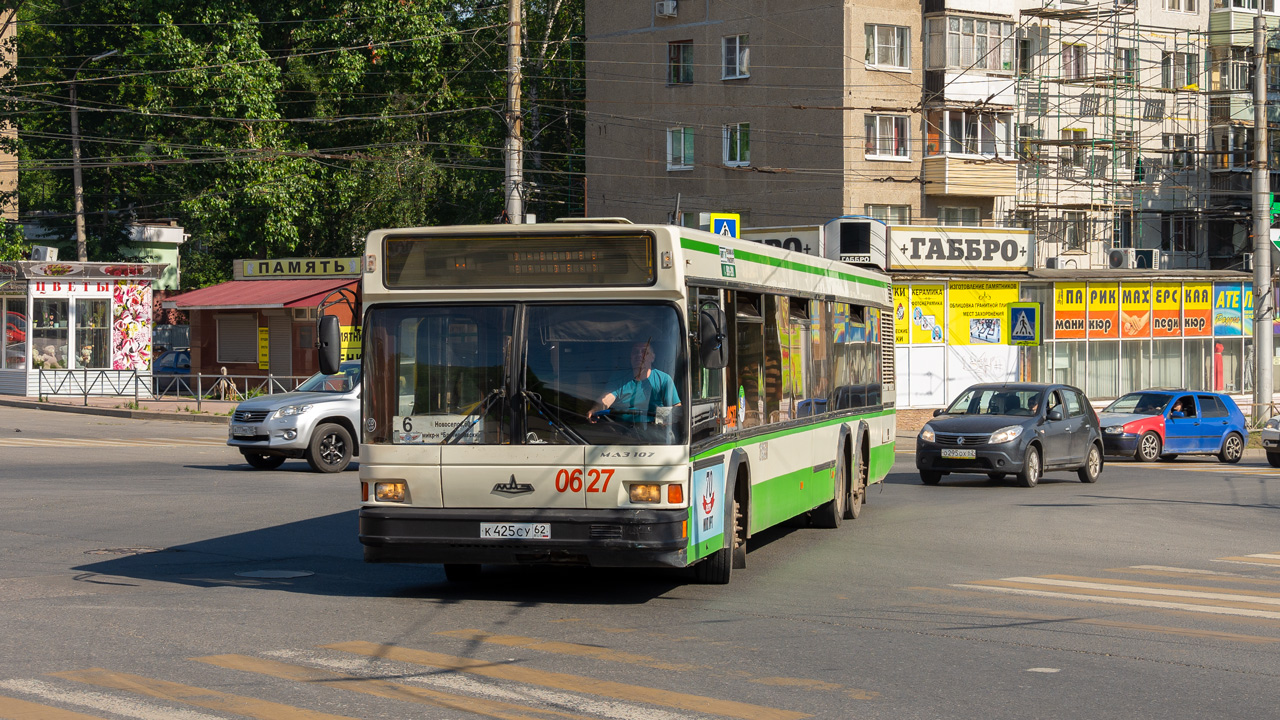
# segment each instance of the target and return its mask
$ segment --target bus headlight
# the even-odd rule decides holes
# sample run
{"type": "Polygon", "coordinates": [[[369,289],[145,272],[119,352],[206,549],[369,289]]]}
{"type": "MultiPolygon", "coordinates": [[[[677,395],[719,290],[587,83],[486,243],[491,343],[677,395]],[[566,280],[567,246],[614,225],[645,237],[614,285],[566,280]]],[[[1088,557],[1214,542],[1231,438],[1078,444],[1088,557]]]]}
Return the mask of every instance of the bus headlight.
{"type": "Polygon", "coordinates": [[[374,484],[374,500],[381,502],[404,502],[406,495],[406,484],[403,482],[378,482],[374,484]]]}
{"type": "Polygon", "coordinates": [[[629,495],[631,502],[642,503],[657,503],[661,501],[660,488],[659,484],[633,484],[629,486],[629,495]]]}

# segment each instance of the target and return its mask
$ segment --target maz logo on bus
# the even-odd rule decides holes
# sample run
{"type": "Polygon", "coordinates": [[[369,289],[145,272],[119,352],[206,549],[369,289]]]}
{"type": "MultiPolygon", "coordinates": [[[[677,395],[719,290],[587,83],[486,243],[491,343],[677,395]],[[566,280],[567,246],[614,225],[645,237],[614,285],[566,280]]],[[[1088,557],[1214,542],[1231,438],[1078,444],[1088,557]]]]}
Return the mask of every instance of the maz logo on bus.
{"type": "MultiPolygon", "coordinates": [[[[560,469],[556,474],[555,487],[557,492],[582,492],[584,479],[582,469],[560,469]]],[[[601,469],[591,468],[586,473],[586,479],[589,483],[586,487],[586,492],[590,493],[605,492],[615,471],[611,469],[601,469]]]]}

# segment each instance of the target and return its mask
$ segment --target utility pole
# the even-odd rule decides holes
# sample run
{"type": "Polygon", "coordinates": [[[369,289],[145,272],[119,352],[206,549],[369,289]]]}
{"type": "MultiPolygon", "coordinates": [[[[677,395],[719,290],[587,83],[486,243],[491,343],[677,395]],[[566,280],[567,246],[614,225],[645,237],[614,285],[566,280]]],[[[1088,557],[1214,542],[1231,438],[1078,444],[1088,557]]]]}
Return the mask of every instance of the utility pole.
{"type": "Polygon", "coordinates": [[[1267,98],[1267,59],[1266,26],[1263,11],[1263,3],[1259,2],[1254,22],[1254,156],[1253,179],[1254,291],[1254,353],[1256,364],[1254,376],[1254,422],[1261,423],[1270,417],[1273,394],[1274,315],[1275,307],[1272,280],[1270,229],[1272,223],[1268,137],[1267,98]]]}
{"type": "Polygon", "coordinates": [[[520,224],[524,223],[523,190],[523,158],[521,92],[521,73],[522,13],[521,0],[509,0],[508,56],[509,60],[508,73],[506,125],[507,137],[504,150],[505,158],[505,208],[510,223],[520,224]]]}
{"type": "Polygon", "coordinates": [[[69,90],[73,171],[73,186],[75,221],[75,236],[78,261],[83,262],[87,261],[87,244],[84,213],[83,188],[77,102],[77,78],[80,71],[86,64],[97,61],[116,54],[118,50],[111,50],[86,59],[72,74],[69,90]]]}

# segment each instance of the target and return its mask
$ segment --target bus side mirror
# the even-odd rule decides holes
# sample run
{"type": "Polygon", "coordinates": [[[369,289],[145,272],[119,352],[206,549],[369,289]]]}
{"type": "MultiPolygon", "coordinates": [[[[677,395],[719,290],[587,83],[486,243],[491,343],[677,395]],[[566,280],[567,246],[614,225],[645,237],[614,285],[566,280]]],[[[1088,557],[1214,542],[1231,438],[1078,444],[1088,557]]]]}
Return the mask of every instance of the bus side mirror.
{"type": "Polygon", "coordinates": [[[339,371],[340,361],[340,348],[341,332],[338,316],[325,314],[319,317],[317,330],[320,372],[327,375],[335,374],[339,371]]]}
{"type": "Polygon", "coordinates": [[[705,302],[700,305],[698,322],[699,334],[699,347],[702,366],[708,369],[722,369],[728,365],[728,349],[725,332],[726,319],[723,310],[715,302],[705,302]]]}

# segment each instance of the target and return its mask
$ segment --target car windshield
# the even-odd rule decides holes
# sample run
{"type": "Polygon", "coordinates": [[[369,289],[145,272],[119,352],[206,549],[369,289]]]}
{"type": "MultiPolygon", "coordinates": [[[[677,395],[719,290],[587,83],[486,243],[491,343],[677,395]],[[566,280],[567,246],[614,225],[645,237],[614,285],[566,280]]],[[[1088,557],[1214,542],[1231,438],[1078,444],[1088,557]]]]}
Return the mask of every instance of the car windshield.
{"type": "Polygon", "coordinates": [[[360,381],[361,367],[360,362],[347,362],[341,364],[338,373],[327,375],[323,373],[318,373],[309,378],[295,389],[300,392],[317,392],[340,393],[347,392],[358,386],[360,381]]]}
{"type": "Polygon", "coordinates": [[[364,415],[375,423],[374,443],[407,444],[527,444],[656,445],[684,443],[687,424],[681,411],[687,373],[681,317],[674,305],[665,303],[383,306],[371,310],[365,336],[365,359],[372,367],[364,415]]]}
{"type": "Polygon", "coordinates": [[[1173,396],[1166,393],[1138,392],[1125,395],[1117,399],[1105,408],[1102,412],[1148,415],[1158,415],[1163,413],[1165,408],[1173,396]]]}
{"type": "Polygon", "coordinates": [[[989,415],[1032,416],[1038,412],[1041,390],[993,388],[969,388],[944,411],[948,414],[963,415],[989,415]]]}

